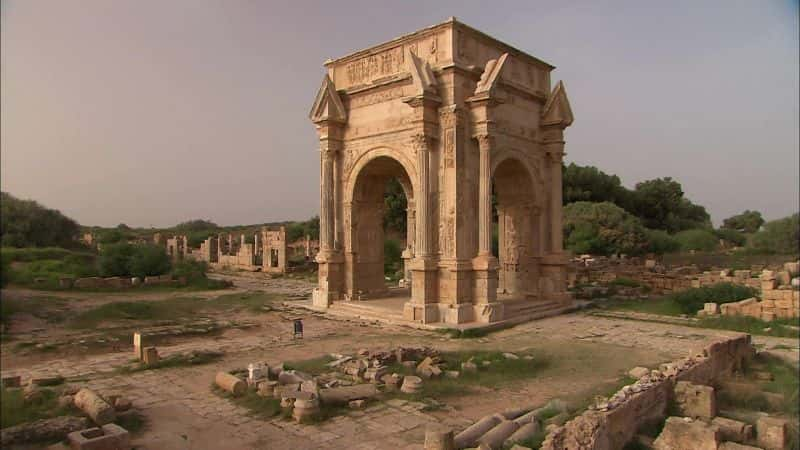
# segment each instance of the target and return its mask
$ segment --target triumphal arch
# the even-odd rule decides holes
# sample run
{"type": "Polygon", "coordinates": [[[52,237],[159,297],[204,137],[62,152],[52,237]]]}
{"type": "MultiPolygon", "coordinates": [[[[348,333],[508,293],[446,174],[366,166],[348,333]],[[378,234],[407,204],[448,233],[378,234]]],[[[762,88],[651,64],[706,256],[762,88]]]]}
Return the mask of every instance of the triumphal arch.
{"type": "Polygon", "coordinates": [[[398,179],[408,200],[406,249],[403,253],[410,279],[410,291],[403,309],[404,319],[425,323],[498,322],[545,307],[565,307],[572,301],[566,290],[566,257],[562,249],[562,160],[564,153],[564,130],[574,121],[563,83],[551,87],[551,65],[453,19],[325,63],[326,72],[309,115],[319,133],[321,186],[319,285],[312,298],[316,307],[380,297],[387,289],[384,274],[383,194],[387,179],[398,179]]]}

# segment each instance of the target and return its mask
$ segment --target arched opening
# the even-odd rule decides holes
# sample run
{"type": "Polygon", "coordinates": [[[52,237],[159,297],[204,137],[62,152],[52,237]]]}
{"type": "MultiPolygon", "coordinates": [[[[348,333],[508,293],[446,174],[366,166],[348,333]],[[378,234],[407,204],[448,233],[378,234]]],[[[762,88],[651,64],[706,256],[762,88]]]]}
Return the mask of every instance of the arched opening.
{"type": "Polygon", "coordinates": [[[346,280],[347,296],[352,299],[372,299],[386,296],[391,289],[393,296],[409,297],[410,293],[410,273],[408,263],[413,255],[414,211],[411,180],[403,166],[393,158],[386,156],[379,156],[368,162],[358,173],[355,181],[350,208],[350,240],[346,245],[352,270],[346,280]]]}
{"type": "Polygon", "coordinates": [[[538,229],[539,225],[535,205],[535,196],[533,180],[528,170],[520,161],[513,159],[506,159],[497,166],[492,176],[493,198],[493,232],[497,234],[493,242],[493,253],[499,260],[498,283],[498,293],[500,297],[513,298],[529,298],[536,297],[538,292],[538,275],[537,258],[540,254],[538,229]]]}

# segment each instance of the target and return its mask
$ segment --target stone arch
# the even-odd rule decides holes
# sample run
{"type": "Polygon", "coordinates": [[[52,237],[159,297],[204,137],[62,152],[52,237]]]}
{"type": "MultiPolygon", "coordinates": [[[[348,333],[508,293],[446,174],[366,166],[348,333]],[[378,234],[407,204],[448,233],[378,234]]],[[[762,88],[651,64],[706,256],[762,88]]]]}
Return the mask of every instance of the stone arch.
{"type": "Polygon", "coordinates": [[[511,148],[505,148],[497,151],[493,156],[491,162],[491,175],[493,180],[498,167],[502,164],[510,160],[524,167],[532,182],[531,187],[535,197],[534,198],[535,205],[540,208],[544,205],[542,202],[546,194],[545,183],[542,173],[542,169],[539,165],[532,161],[529,155],[523,151],[511,148]]]}
{"type": "Polygon", "coordinates": [[[351,298],[378,296],[385,292],[383,243],[384,239],[383,220],[383,197],[385,185],[390,179],[395,178],[400,182],[409,204],[413,204],[416,182],[413,172],[409,173],[411,165],[400,153],[385,146],[368,151],[356,160],[348,174],[344,198],[345,242],[345,295],[351,298]]]}
{"type": "Polygon", "coordinates": [[[394,160],[402,166],[408,178],[409,183],[402,183],[405,191],[409,186],[411,191],[412,197],[408,197],[410,192],[406,191],[407,199],[412,200],[414,191],[419,193],[416,166],[407,156],[405,152],[386,146],[378,146],[372,148],[361,154],[354,160],[349,171],[343,175],[345,182],[344,196],[345,202],[351,202],[353,197],[353,193],[358,176],[367,165],[376,158],[386,157],[394,160]]]}
{"type": "Polygon", "coordinates": [[[537,181],[537,176],[528,159],[512,151],[505,151],[492,162],[492,186],[497,199],[498,253],[499,270],[498,275],[498,292],[528,297],[538,296],[538,259],[542,254],[541,239],[541,205],[544,192],[542,183],[537,181]]]}

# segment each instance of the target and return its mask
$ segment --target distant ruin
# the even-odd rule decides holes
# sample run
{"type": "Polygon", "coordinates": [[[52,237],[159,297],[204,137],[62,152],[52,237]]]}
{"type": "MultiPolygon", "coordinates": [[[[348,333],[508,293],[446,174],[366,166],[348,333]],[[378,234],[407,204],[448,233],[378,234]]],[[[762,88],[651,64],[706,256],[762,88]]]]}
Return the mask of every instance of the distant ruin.
{"type": "Polygon", "coordinates": [[[236,239],[232,233],[222,234],[208,237],[203,241],[198,249],[189,248],[187,235],[177,235],[165,240],[166,249],[169,256],[174,260],[181,260],[188,259],[207,262],[211,268],[219,269],[226,268],[248,271],[257,271],[273,273],[285,273],[287,269],[288,247],[285,227],[281,226],[278,230],[271,230],[267,227],[262,227],[260,231],[254,233],[252,242],[247,242],[247,236],[241,233],[236,239]]]}

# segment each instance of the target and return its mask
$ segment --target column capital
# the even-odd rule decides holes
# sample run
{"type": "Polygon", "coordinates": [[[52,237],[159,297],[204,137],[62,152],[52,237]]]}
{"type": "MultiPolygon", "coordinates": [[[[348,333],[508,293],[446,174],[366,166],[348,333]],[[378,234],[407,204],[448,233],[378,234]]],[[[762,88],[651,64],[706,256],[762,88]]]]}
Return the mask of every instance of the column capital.
{"type": "Polygon", "coordinates": [[[480,150],[490,150],[494,147],[495,143],[495,137],[488,133],[476,134],[475,138],[478,142],[480,150]]]}
{"type": "Polygon", "coordinates": [[[434,139],[432,136],[425,133],[416,133],[411,136],[411,144],[413,149],[417,152],[430,150],[432,144],[434,139]]]}
{"type": "Polygon", "coordinates": [[[343,147],[343,143],[340,141],[332,139],[320,139],[320,152],[323,158],[331,158],[335,157],[337,153],[341,151],[343,147]]]}
{"type": "Polygon", "coordinates": [[[548,162],[553,163],[551,164],[561,163],[565,154],[566,153],[561,150],[550,150],[552,151],[547,151],[546,154],[548,162]]]}

